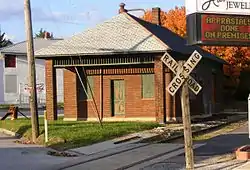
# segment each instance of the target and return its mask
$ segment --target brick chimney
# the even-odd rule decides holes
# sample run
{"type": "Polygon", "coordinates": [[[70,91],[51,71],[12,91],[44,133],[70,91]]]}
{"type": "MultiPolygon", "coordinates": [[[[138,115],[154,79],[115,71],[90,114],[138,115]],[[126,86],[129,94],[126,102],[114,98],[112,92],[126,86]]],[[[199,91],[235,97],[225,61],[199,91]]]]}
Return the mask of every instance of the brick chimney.
{"type": "Polygon", "coordinates": [[[152,8],[152,22],[157,25],[161,25],[161,21],[160,17],[161,9],[158,7],[154,7],[156,8],[152,8]]]}
{"type": "Polygon", "coordinates": [[[125,12],[127,12],[126,8],[125,10],[125,5],[126,4],[122,3],[118,6],[120,6],[119,13],[119,14],[125,12]]]}

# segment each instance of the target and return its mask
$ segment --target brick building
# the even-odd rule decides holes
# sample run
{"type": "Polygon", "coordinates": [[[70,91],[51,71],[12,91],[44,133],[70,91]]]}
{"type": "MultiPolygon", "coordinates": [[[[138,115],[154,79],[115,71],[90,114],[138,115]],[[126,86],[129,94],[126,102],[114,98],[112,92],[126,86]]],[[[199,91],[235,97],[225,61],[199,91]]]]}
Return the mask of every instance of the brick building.
{"type": "Polygon", "coordinates": [[[107,21],[68,39],[55,43],[48,47],[35,52],[37,58],[41,58],[46,60],[46,106],[48,115],[51,120],[57,119],[57,112],[56,103],[57,99],[56,90],[56,69],[64,69],[64,120],[97,120],[98,115],[104,120],[136,120],[164,122],[181,118],[180,98],[178,92],[173,98],[166,90],[167,86],[173,78],[172,72],[161,62],[161,58],[167,50],[175,60],[186,60],[196,49],[204,58],[193,72],[192,76],[203,85],[203,89],[197,96],[190,92],[191,112],[192,116],[208,116],[212,113],[218,111],[222,102],[222,85],[221,81],[223,74],[222,68],[225,61],[207,52],[196,46],[186,46],[186,40],[160,25],[160,8],[153,8],[153,24],[145,21],[130,14],[121,6],[120,13],[116,16],[107,21]]]}

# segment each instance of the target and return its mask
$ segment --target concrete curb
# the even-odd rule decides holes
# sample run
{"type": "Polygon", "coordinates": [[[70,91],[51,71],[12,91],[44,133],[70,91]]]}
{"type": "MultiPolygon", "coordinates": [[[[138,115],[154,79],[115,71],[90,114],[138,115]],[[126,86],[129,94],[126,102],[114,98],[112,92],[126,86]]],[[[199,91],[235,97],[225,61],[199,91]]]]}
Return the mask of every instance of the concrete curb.
{"type": "Polygon", "coordinates": [[[21,135],[15,132],[10,131],[2,128],[0,128],[0,133],[5,133],[3,134],[9,135],[15,137],[20,137],[21,135]]]}

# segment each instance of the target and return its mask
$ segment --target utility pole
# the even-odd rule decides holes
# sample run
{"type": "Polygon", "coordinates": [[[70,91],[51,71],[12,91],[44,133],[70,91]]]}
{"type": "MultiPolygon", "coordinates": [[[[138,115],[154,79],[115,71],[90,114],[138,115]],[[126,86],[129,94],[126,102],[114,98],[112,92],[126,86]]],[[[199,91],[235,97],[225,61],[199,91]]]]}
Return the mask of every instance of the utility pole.
{"type": "Polygon", "coordinates": [[[31,114],[32,134],[32,140],[34,143],[39,135],[39,124],[38,119],[37,102],[36,83],[36,76],[35,63],[34,52],[33,37],[32,24],[31,13],[30,0],[24,0],[24,6],[25,26],[27,43],[27,48],[28,68],[28,77],[29,82],[28,82],[30,90],[30,110],[31,114]]]}

